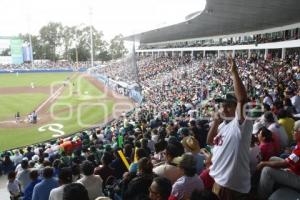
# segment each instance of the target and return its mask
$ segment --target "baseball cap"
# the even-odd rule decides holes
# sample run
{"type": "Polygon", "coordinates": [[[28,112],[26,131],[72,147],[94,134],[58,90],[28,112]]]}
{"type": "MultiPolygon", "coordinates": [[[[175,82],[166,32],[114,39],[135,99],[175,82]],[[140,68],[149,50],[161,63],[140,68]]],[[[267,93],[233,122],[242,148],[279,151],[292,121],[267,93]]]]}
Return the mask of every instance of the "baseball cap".
{"type": "Polygon", "coordinates": [[[260,122],[258,122],[254,124],[253,127],[252,134],[257,134],[260,129],[264,127],[264,124],[260,122]]]}
{"type": "Polygon", "coordinates": [[[173,163],[179,167],[180,166],[182,167],[180,168],[190,169],[196,167],[196,161],[194,157],[191,153],[186,153],[181,156],[177,157],[176,157],[172,160],[172,164],[173,163]]]}
{"type": "Polygon", "coordinates": [[[274,115],[271,111],[268,111],[264,113],[263,118],[263,122],[268,123],[272,123],[276,121],[274,115]]]}
{"type": "Polygon", "coordinates": [[[252,108],[248,114],[248,116],[253,118],[257,118],[263,115],[264,113],[262,109],[254,108],[253,110],[252,108]]]}
{"type": "Polygon", "coordinates": [[[215,102],[220,103],[237,103],[237,100],[233,92],[229,92],[231,93],[228,93],[222,97],[221,98],[217,98],[216,97],[215,102]]]}

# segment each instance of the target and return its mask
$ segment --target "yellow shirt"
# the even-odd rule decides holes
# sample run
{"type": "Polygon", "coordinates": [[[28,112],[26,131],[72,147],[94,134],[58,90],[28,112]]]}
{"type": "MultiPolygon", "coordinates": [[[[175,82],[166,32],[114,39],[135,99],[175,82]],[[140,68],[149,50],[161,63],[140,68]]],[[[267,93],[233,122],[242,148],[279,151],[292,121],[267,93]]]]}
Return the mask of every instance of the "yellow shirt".
{"type": "Polygon", "coordinates": [[[278,120],[278,123],[283,126],[286,131],[287,135],[288,135],[289,141],[290,143],[293,139],[293,132],[295,120],[291,118],[285,117],[287,118],[282,118],[278,120]]]}

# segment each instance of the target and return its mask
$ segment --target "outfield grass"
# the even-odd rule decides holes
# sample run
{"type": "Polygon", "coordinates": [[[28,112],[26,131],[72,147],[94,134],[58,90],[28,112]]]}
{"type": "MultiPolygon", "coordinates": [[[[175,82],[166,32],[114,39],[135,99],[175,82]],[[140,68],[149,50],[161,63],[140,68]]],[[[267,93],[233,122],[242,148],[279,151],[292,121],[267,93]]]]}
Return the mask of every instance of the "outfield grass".
{"type": "MultiPolygon", "coordinates": [[[[70,81],[76,85],[74,87],[71,83],[69,87],[66,87],[64,92],[60,99],[57,100],[53,107],[55,119],[48,123],[58,123],[64,126],[62,130],[67,135],[86,128],[92,125],[94,125],[102,121],[110,115],[113,110],[114,102],[112,99],[108,99],[104,94],[88,81],[84,79],[76,78],[78,79],[70,81]],[[67,108],[72,107],[72,113],[68,112],[67,108]],[[97,105],[99,104],[104,105],[104,107],[97,105]]],[[[0,128],[0,151],[40,142],[53,138],[52,136],[55,132],[51,131],[39,132],[37,129],[43,125],[33,125],[29,128],[0,128]]],[[[48,75],[40,79],[42,80],[48,78],[51,80],[59,81],[58,77],[54,78],[48,75]]],[[[61,78],[65,79],[70,74],[66,74],[61,78]]],[[[28,76],[25,82],[29,80],[30,78],[29,74],[24,74],[28,76]]],[[[48,82],[48,85],[52,82],[44,80],[43,83],[48,82]]],[[[36,97],[37,94],[33,94],[32,98],[36,97]]],[[[22,85],[20,82],[18,86],[22,85]]],[[[7,98],[3,98],[4,101],[7,98]]]]}
{"type": "MultiPolygon", "coordinates": [[[[40,93],[35,93],[33,94],[28,93],[24,94],[0,94],[0,121],[7,118],[11,118],[15,115],[18,110],[22,116],[26,115],[34,110],[39,105],[48,98],[49,95],[40,93]]],[[[31,87],[31,83],[33,82],[35,87],[42,86],[49,86],[54,83],[60,83],[73,74],[71,73],[27,73],[23,74],[19,73],[18,77],[14,72],[9,74],[0,74],[0,88],[4,88],[7,87],[11,88],[16,87],[31,87]]]]}
{"type": "Polygon", "coordinates": [[[5,95],[0,94],[0,120],[11,119],[13,119],[17,111],[19,111],[21,116],[24,116],[33,111],[40,103],[44,101],[48,98],[48,94],[43,94],[39,93],[37,94],[25,94],[5,95]]]}
{"type": "Polygon", "coordinates": [[[11,73],[9,74],[0,74],[0,83],[1,83],[0,87],[19,87],[28,86],[30,87],[32,82],[33,82],[35,86],[48,86],[52,83],[62,81],[66,79],[67,77],[71,76],[71,73],[23,73],[25,74],[19,73],[17,76],[16,73],[11,73]]]}
{"type": "MultiPolygon", "coordinates": [[[[0,151],[15,148],[32,144],[44,141],[52,138],[53,132],[49,131],[41,132],[37,131],[40,126],[34,125],[30,128],[17,128],[13,129],[5,128],[0,128],[0,151]]],[[[103,109],[99,108],[87,108],[89,109],[84,109],[83,113],[80,117],[84,118],[84,123],[96,124],[96,123],[104,120],[107,115],[104,115],[103,109]]],[[[68,135],[80,130],[85,129],[78,125],[77,120],[77,115],[75,115],[69,120],[56,120],[50,123],[59,123],[64,125],[63,131],[68,135]]],[[[107,103],[108,110],[111,112],[107,114],[109,115],[112,111],[113,107],[113,100],[107,103]]],[[[61,117],[67,113],[60,115],[61,117]]]]}

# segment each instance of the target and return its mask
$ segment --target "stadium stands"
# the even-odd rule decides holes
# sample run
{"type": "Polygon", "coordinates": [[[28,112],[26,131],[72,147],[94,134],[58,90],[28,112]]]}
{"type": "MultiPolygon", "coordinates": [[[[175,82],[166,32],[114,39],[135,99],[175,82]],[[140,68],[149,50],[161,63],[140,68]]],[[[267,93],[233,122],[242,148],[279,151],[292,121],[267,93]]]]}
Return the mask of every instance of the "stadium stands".
{"type": "MultiPolygon", "coordinates": [[[[166,35],[157,38],[158,33],[151,31],[142,35],[142,44],[137,53],[136,69],[129,61],[115,62],[93,70],[94,76],[101,76],[107,86],[117,83],[137,84],[144,98],[134,110],[103,126],[89,129],[65,138],[61,138],[23,148],[1,152],[0,172],[8,177],[8,189],[12,198],[16,198],[32,187],[34,199],[41,199],[36,196],[36,191],[50,178],[52,185],[43,196],[59,192],[64,194],[81,183],[86,187],[80,189],[84,195],[94,199],[102,198],[137,200],[146,199],[157,200],[198,199],[256,199],[300,199],[300,93],[299,25],[295,24],[289,29],[281,29],[276,32],[283,35],[268,36],[269,32],[257,34],[247,41],[220,40],[213,44],[200,39],[200,43],[190,44],[183,40],[179,45],[169,41],[166,35]],[[26,169],[31,172],[36,170],[43,181],[35,186],[37,179],[33,179],[19,191],[14,186],[29,179],[29,172],[24,179],[24,165],[26,169]],[[251,50],[262,43],[272,46],[279,45],[276,52],[264,45],[261,52],[251,50]],[[67,168],[72,171],[72,180],[65,180],[64,173],[67,168]],[[59,188],[56,180],[63,180],[59,188]],[[196,51],[203,56],[194,56],[196,51]],[[191,49],[199,46],[203,49],[191,49]],[[247,50],[245,55],[240,50],[247,50]],[[208,54],[213,50],[216,54],[208,54]]],[[[182,37],[185,32],[172,33],[172,37],[182,37]]],[[[166,33],[174,29],[167,27],[161,31],[166,33]]],[[[256,28],[264,29],[264,25],[260,25],[256,28]]],[[[121,94],[130,95],[123,90],[121,94]]],[[[280,23],[288,23],[285,19],[280,23]]],[[[178,28],[186,25],[179,24],[178,28]]],[[[215,0],[208,7],[214,5],[215,0]]]]}

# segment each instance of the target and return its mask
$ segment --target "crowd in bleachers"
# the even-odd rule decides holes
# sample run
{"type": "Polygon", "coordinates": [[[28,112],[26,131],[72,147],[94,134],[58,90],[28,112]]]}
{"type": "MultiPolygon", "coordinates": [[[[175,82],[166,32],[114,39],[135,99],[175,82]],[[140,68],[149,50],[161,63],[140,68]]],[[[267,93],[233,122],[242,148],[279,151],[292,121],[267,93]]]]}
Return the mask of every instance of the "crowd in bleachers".
{"type": "Polygon", "coordinates": [[[276,62],[271,60],[249,59],[238,57],[234,60],[225,58],[210,58],[194,60],[187,57],[161,58],[138,58],[137,69],[128,69],[129,64],[120,63],[100,69],[100,72],[114,78],[126,81],[138,80],[143,90],[144,102],[133,111],[104,126],[81,132],[73,136],[15,150],[2,152],[1,172],[8,176],[8,189],[13,200],[20,198],[38,200],[53,199],[100,199],[105,196],[114,199],[142,200],[147,199],[156,200],[191,199],[265,199],[300,198],[300,123],[299,119],[300,107],[299,85],[300,81],[299,62],[295,60],[276,62]],[[240,114],[245,112],[247,117],[240,114]]]}
{"type": "Polygon", "coordinates": [[[140,49],[153,49],[174,48],[197,47],[201,47],[222,46],[247,45],[255,44],[256,45],[265,43],[278,42],[286,41],[291,40],[298,40],[300,35],[299,28],[295,28],[295,29],[286,30],[282,31],[250,35],[247,36],[229,37],[218,38],[212,39],[199,40],[180,41],[170,43],[154,44],[141,44],[140,49]]]}
{"type": "Polygon", "coordinates": [[[69,62],[65,61],[61,62],[43,61],[39,62],[40,61],[36,61],[32,64],[31,63],[15,64],[0,64],[0,71],[4,71],[21,70],[26,70],[30,71],[33,70],[63,70],[61,69],[68,70],[73,69],[78,67],[79,68],[89,68],[90,66],[90,62],[80,62],[79,61],[78,66],[76,62],[69,62]]]}

